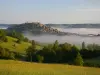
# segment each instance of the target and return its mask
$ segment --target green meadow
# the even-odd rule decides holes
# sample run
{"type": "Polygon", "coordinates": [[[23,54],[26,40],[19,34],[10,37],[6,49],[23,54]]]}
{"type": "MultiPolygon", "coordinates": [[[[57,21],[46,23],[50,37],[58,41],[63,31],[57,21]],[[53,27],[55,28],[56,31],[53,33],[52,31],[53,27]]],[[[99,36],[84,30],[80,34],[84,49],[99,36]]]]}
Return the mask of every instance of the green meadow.
{"type": "MultiPolygon", "coordinates": [[[[23,42],[23,41],[19,44],[20,43],[16,43],[17,39],[9,36],[7,36],[8,42],[1,42],[0,45],[1,47],[6,48],[12,51],[23,53],[25,53],[25,51],[30,45],[31,47],[31,43],[27,42],[23,42]]],[[[36,45],[37,50],[42,48],[42,47],[37,45],[37,47],[36,45]]]]}
{"type": "Polygon", "coordinates": [[[84,67],[76,66],[66,65],[64,64],[65,65],[61,64],[48,64],[34,63],[35,62],[32,63],[19,61],[9,60],[0,60],[0,75],[100,75],[100,68],[84,67]]]}

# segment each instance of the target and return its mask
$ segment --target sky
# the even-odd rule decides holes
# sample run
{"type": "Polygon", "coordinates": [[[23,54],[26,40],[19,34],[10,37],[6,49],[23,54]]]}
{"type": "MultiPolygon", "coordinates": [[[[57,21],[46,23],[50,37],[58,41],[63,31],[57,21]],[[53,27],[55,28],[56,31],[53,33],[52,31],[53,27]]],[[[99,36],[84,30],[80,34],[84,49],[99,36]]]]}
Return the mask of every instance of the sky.
{"type": "Polygon", "coordinates": [[[68,24],[85,23],[100,23],[100,0],[0,0],[0,23],[14,24],[17,23],[17,24],[27,22],[40,22],[44,24],[49,23],[64,24],[68,24]]]}

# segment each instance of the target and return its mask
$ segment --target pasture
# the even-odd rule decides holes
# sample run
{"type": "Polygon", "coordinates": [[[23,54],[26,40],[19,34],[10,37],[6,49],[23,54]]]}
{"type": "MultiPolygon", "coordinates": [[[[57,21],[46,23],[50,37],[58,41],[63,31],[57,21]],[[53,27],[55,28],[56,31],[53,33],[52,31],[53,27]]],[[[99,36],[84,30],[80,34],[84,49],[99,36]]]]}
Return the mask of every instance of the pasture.
{"type": "MultiPolygon", "coordinates": [[[[7,36],[8,42],[0,42],[0,46],[4,48],[6,48],[12,51],[23,53],[25,53],[25,51],[30,45],[31,47],[31,43],[27,42],[23,42],[23,41],[20,43],[16,43],[17,39],[12,37],[7,36]]],[[[36,45],[37,50],[42,48],[42,47],[37,45],[37,47],[36,45]]]]}
{"type": "Polygon", "coordinates": [[[0,75],[100,75],[100,68],[85,67],[75,66],[68,65],[62,64],[49,64],[35,63],[24,62],[20,61],[8,60],[0,60],[0,75]]]}

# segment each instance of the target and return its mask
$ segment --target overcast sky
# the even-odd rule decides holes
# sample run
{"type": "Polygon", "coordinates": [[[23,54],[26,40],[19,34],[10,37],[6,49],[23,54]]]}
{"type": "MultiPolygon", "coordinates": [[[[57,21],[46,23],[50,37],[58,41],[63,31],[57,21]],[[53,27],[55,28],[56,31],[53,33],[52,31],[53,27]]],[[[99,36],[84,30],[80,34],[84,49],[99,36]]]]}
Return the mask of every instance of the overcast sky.
{"type": "Polygon", "coordinates": [[[70,24],[75,23],[100,23],[100,0],[0,0],[0,23],[19,23],[28,22],[26,21],[30,22],[34,22],[38,21],[42,23],[72,23],[70,24]]]}

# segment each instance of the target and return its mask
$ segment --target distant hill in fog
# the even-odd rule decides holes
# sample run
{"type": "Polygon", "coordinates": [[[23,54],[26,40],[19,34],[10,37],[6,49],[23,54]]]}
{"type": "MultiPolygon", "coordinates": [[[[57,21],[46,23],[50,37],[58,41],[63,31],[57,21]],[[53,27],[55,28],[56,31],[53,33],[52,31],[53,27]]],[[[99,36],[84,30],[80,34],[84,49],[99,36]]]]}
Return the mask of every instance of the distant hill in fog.
{"type": "Polygon", "coordinates": [[[42,34],[48,34],[61,35],[62,33],[56,29],[49,27],[51,26],[46,26],[43,24],[37,22],[34,22],[30,23],[25,23],[13,25],[7,28],[8,31],[16,31],[22,33],[28,33],[26,32],[31,33],[35,35],[42,35],[40,34],[44,35],[42,34]]]}
{"type": "MultiPolygon", "coordinates": [[[[53,27],[66,28],[100,28],[100,24],[44,24],[47,26],[53,27]]],[[[0,29],[2,27],[7,28],[13,25],[17,25],[15,24],[0,24],[0,29]]]]}
{"type": "Polygon", "coordinates": [[[12,25],[10,24],[0,24],[0,29],[6,29],[12,25]]]}
{"type": "Polygon", "coordinates": [[[0,24],[0,26],[11,26],[13,24],[0,24]]]}
{"type": "Polygon", "coordinates": [[[100,24],[45,24],[45,25],[53,27],[68,28],[100,28],[100,24]]]}

